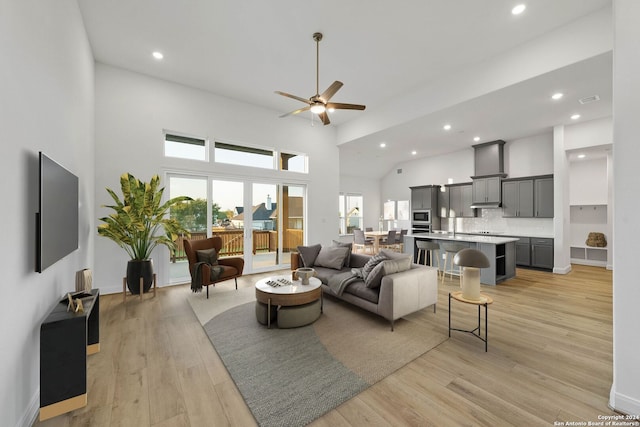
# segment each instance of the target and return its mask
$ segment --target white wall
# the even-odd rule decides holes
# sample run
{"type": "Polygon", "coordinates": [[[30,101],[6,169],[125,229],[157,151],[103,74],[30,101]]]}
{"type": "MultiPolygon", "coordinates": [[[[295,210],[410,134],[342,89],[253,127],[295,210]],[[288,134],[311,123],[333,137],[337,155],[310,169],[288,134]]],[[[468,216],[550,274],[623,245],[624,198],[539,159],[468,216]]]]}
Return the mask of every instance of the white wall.
{"type": "Polygon", "coordinates": [[[579,160],[571,162],[569,166],[569,179],[570,177],[569,199],[571,205],[595,205],[597,204],[606,205],[608,200],[607,157],[579,160]]]}
{"type": "Polygon", "coordinates": [[[76,0],[45,2],[34,0],[2,1],[0,8],[0,55],[3,64],[0,68],[0,110],[3,142],[0,164],[4,180],[0,193],[4,204],[2,214],[4,248],[0,259],[3,275],[0,298],[4,305],[0,315],[2,349],[0,353],[0,424],[4,426],[27,426],[32,424],[39,405],[39,333],[40,323],[63,294],[74,289],[76,270],[93,266],[94,220],[94,163],[93,134],[94,106],[93,61],[76,0]],[[38,151],[42,151],[79,176],[79,249],[39,274],[35,272],[35,214],[38,209],[38,151]]]}
{"type": "Polygon", "coordinates": [[[640,145],[637,138],[640,133],[640,106],[637,101],[640,90],[640,57],[637,53],[640,28],[637,24],[640,19],[640,3],[636,0],[614,0],[614,40],[613,89],[614,130],[613,163],[614,185],[614,253],[613,290],[613,382],[610,397],[610,404],[619,411],[631,414],[640,414],[640,372],[638,358],[640,351],[637,328],[640,323],[640,311],[638,307],[640,292],[637,270],[638,242],[640,238],[640,224],[637,219],[637,213],[640,209],[640,199],[638,195],[638,160],[640,156],[640,145]]]}
{"type": "Polygon", "coordinates": [[[606,117],[604,118],[588,121],[565,126],[565,149],[568,151],[577,149],[581,149],[606,145],[613,143],[613,117],[606,117]]]}
{"type": "Polygon", "coordinates": [[[553,174],[553,134],[550,132],[542,134],[513,140],[506,143],[504,147],[505,171],[508,175],[508,178],[512,178],[541,175],[549,174],[553,174]]]}
{"type": "MultiPolygon", "coordinates": [[[[101,205],[110,201],[104,187],[109,187],[119,192],[119,176],[126,171],[145,181],[155,174],[162,174],[166,170],[196,170],[231,177],[254,176],[257,180],[284,177],[293,183],[308,182],[308,242],[329,243],[338,236],[337,218],[339,185],[339,167],[334,128],[316,125],[299,118],[279,118],[277,112],[237,101],[185,86],[127,71],[98,63],[96,67],[96,140],[96,208],[98,217],[108,213],[101,205]],[[309,175],[177,159],[165,158],[163,154],[163,129],[226,141],[256,145],[307,153],[309,157],[309,175]]],[[[95,267],[94,282],[106,290],[120,291],[127,260],[125,252],[109,239],[96,238],[96,257],[101,260],[95,267]]],[[[159,286],[168,283],[168,278],[163,276],[162,263],[166,263],[168,253],[164,247],[155,251],[153,258],[159,286]]]]}
{"type": "Polygon", "coordinates": [[[418,159],[396,165],[381,181],[381,200],[410,200],[410,187],[424,185],[442,185],[447,184],[449,178],[454,183],[471,182],[471,177],[474,173],[474,155],[472,147],[463,150],[443,155],[418,159]],[[402,173],[398,174],[396,169],[402,169],[402,173]]]}

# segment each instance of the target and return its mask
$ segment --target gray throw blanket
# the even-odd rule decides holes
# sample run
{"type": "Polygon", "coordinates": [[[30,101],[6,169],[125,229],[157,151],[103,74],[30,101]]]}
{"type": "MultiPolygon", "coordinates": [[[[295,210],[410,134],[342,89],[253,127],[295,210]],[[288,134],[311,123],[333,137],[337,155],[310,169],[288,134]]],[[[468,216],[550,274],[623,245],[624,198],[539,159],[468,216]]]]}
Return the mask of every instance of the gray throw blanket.
{"type": "Polygon", "coordinates": [[[191,288],[193,292],[201,292],[203,286],[202,273],[202,269],[206,264],[210,269],[210,279],[215,280],[220,277],[224,270],[222,266],[216,265],[212,265],[206,262],[196,262],[193,268],[191,284],[191,288]]]}
{"type": "Polygon", "coordinates": [[[333,275],[328,280],[328,286],[335,295],[341,296],[347,286],[357,281],[363,281],[362,269],[355,268],[351,270],[351,271],[333,275]]]}

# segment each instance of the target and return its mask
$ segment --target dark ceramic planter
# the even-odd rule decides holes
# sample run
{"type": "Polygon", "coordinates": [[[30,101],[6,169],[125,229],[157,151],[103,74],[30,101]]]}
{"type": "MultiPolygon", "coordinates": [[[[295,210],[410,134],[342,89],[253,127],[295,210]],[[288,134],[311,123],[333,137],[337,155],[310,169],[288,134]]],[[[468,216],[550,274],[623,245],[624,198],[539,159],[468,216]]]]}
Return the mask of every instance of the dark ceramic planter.
{"type": "Polygon", "coordinates": [[[135,295],[140,294],[140,278],[143,277],[143,293],[148,292],[152,285],[153,281],[153,264],[152,260],[129,260],[127,266],[127,286],[130,292],[135,295]]]}

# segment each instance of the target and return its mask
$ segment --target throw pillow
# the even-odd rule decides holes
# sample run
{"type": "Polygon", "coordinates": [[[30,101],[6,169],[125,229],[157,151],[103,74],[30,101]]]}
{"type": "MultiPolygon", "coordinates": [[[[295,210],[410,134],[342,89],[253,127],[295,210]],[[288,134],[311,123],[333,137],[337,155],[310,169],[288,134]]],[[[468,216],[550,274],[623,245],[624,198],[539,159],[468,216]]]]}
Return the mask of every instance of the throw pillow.
{"type": "Polygon", "coordinates": [[[410,257],[403,257],[405,258],[392,259],[386,260],[382,262],[383,267],[384,275],[388,275],[409,270],[411,267],[411,261],[410,257]]]}
{"type": "Polygon", "coordinates": [[[371,288],[376,288],[380,287],[382,279],[385,275],[384,266],[385,262],[389,262],[385,260],[377,264],[369,273],[366,277],[364,281],[366,287],[371,288]]]}
{"type": "Polygon", "coordinates": [[[196,250],[196,256],[198,262],[205,262],[211,265],[218,265],[218,256],[217,252],[215,248],[203,250],[196,250]]]}
{"type": "Polygon", "coordinates": [[[310,246],[296,246],[302,260],[303,267],[313,267],[316,259],[321,249],[321,244],[310,246]]]}
{"type": "Polygon", "coordinates": [[[411,258],[411,255],[405,253],[401,253],[387,250],[383,249],[379,252],[383,254],[389,259],[398,259],[411,258]]]}
{"type": "Polygon", "coordinates": [[[378,264],[387,259],[388,259],[385,254],[380,253],[376,255],[375,255],[369,259],[365,265],[362,270],[363,276],[366,279],[370,273],[378,264]]]}
{"type": "Polygon", "coordinates": [[[333,269],[340,270],[344,264],[344,260],[348,253],[349,248],[343,247],[337,247],[322,247],[317,257],[316,257],[314,265],[316,266],[325,267],[333,269]]]}
{"type": "Polygon", "coordinates": [[[332,242],[332,246],[337,247],[344,247],[348,248],[348,251],[346,256],[344,262],[343,266],[348,267],[350,262],[350,258],[352,251],[352,243],[347,243],[334,240],[332,242]]]}

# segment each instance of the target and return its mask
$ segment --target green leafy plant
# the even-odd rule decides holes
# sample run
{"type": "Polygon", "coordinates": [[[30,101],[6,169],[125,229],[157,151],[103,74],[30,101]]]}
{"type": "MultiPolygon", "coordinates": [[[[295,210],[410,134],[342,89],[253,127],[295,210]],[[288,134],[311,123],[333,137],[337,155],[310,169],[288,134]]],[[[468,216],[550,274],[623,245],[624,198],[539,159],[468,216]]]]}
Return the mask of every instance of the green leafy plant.
{"type": "Polygon", "coordinates": [[[98,234],[112,240],[126,251],[132,260],[145,260],[149,258],[154,248],[159,245],[165,245],[171,250],[175,250],[177,237],[181,234],[190,235],[188,231],[175,219],[167,215],[171,207],[193,199],[187,196],[181,196],[173,198],[161,204],[164,187],[159,188],[160,180],[159,175],[154,175],[149,183],[142,182],[129,173],[125,173],[119,178],[123,197],[122,201],[113,190],[105,188],[116,204],[103,206],[114,210],[110,215],[99,219],[103,223],[98,226],[98,234]]]}

